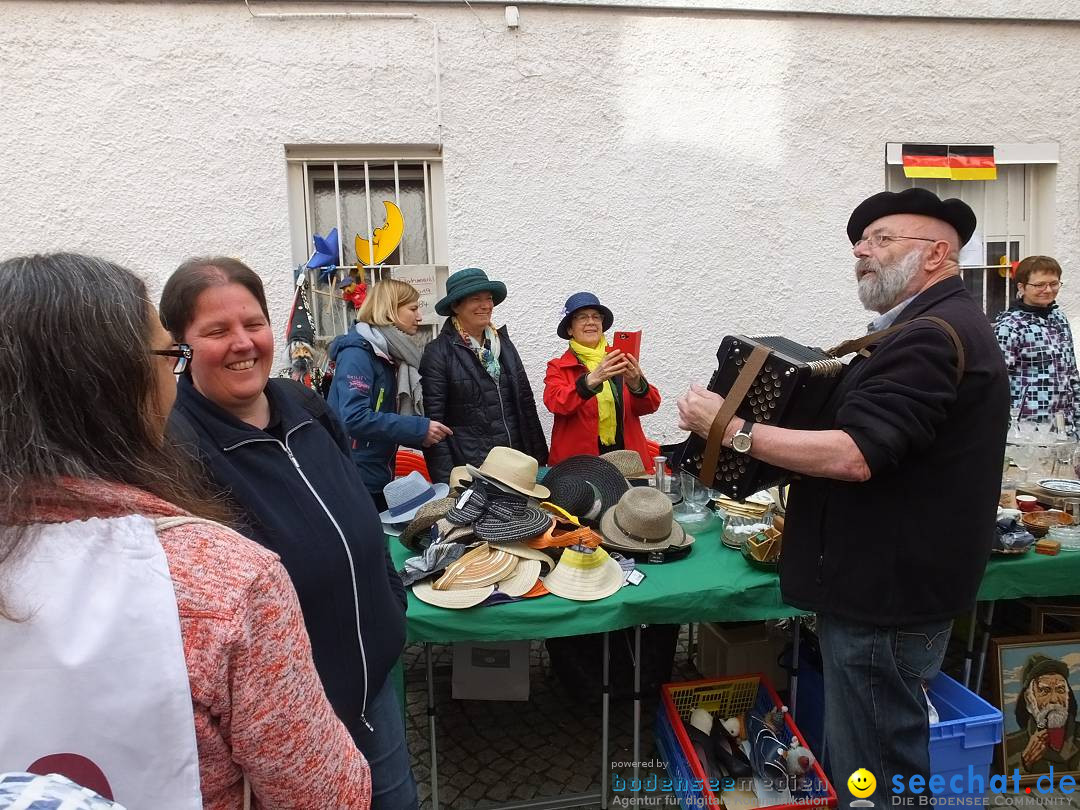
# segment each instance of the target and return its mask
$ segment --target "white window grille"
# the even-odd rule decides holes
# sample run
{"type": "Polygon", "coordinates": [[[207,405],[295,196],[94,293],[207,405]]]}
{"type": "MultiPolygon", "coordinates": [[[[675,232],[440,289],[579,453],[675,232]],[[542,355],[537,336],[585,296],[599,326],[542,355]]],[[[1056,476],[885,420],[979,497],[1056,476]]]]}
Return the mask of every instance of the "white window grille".
{"type": "MultiPolygon", "coordinates": [[[[445,286],[444,234],[441,160],[433,155],[388,157],[374,154],[351,155],[344,148],[339,155],[324,156],[318,147],[301,147],[287,150],[290,185],[290,216],[296,264],[305,265],[312,254],[314,235],[327,236],[332,229],[337,228],[339,253],[336,270],[305,269],[307,290],[317,341],[323,345],[350,328],[356,312],[343,298],[341,286],[351,275],[370,286],[406,268],[431,267],[437,279],[435,294],[441,294],[445,286]],[[384,201],[392,202],[400,209],[404,223],[401,242],[381,263],[371,267],[359,265],[355,243],[356,235],[369,240],[386,219],[384,201]]],[[[436,326],[433,312],[425,314],[426,339],[432,337],[436,326]]]]}

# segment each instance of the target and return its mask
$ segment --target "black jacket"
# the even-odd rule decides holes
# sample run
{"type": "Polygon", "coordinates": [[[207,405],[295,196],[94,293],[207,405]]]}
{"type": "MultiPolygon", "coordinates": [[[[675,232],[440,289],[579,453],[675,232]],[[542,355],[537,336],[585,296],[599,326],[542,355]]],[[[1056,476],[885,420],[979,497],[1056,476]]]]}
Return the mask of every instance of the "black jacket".
{"type": "Polygon", "coordinates": [[[780,567],[782,595],[789,605],[886,627],[947,619],[971,610],[989,556],[994,532],[1009,414],[1009,388],[1004,362],[988,320],[959,278],[948,278],[923,291],[901,313],[896,325],[925,314],[943,318],[957,331],[965,351],[965,373],[958,386],[956,378],[957,358],[953,343],[939,326],[920,320],[872,347],[870,358],[857,357],[850,363],[824,411],[820,427],[842,429],[855,441],[870,468],[871,478],[862,484],[810,477],[796,480],[791,487],[780,567]]]}
{"type": "Polygon", "coordinates": [[[314,662],[330,701],[339,717],[351,728],[384,681],[401,652],[405,638],[406,594],[387,550],[378,513],[347,451],[343,432],[320,397],[296,382],[271,378],[265,391],[271,403],[272,423],[266,432],[245,424],[200,394],[185,375],[179,382],[177,398],[169,424],[169,436],[193,449],[206,467],[214,483],[228,491],[247,525],[240,531],[279,555],[296,589],[311,642],[314,662]]]}
{"type": "Polygon", "coordinates": [[[498,330],[500,341],[500,382],[496,384],[448,318],[439,336],[425,347],[420,367],[425,416],[448,425],[455,432],[451,437],[424,450],[428,470],[434,482],[448,483],[452,467],[468,463],[480,466],[493,446],[510,446],[535,458],[540,466],[547,463],[548,447],[538,417],[533,393],[519,356],[508,336],[505,326],[498,330]]]}

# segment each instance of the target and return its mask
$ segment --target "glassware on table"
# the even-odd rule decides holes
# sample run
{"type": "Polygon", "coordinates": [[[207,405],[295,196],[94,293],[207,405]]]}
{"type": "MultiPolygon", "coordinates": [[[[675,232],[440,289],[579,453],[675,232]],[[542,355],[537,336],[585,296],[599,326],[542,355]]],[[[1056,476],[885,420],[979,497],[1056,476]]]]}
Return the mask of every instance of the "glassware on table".
{"type": "Polygon", "coordinates": [[[710,513],[705,505],[709,498],[709,488],[702,485],[697,476],[690,472],[683,471],[679,473],[680,489],[682,501],[674,509],[675,518],[683,522],[695,522],[705,520],[710,517],[710,513]]]}
{"type": "Polygon", "coordinates": [[[674,504],[678,504],[682,499],[680,492],[680,477],[668,471],[666,464],[667,460],[666,456],[655,456],[654,461],[655,468],[654,477],[654,484],[657,490],[666,495],[674,504]]]}

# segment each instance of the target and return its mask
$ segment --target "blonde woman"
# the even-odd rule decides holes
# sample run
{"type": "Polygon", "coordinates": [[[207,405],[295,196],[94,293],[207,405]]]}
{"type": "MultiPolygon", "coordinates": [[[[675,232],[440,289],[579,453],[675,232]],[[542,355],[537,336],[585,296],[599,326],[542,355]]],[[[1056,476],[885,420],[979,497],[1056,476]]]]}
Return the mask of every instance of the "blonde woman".
{"type": "Polygon", "coordinates": [[[387,509],[381,490],[394,476],[394,458],[399,445],[419,448],[434,445],[453,433],[446,425],[423,416],[422,396],[418,369],[422,351],[413,340],[422,321],[418,291],[408,283],[388,278],[375,284],[360,309],[353,330],[335,339],[329,349],[330,358],[337,363],[328,401],[349,435],[352,458],[380,511],[387,509]]]}

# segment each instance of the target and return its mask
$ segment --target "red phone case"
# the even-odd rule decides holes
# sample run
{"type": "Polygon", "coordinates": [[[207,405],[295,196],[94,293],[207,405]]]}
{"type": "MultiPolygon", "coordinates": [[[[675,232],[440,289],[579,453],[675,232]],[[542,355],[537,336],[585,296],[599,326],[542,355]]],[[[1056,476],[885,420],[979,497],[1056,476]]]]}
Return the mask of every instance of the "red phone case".
{"type": "Polygon", "coordinates": [[[638,331],[631,332],[627,331],[614,331],[612,347],[632,356],[636,359],[640,359],[640,351],[642,332],[638,331]]]}

